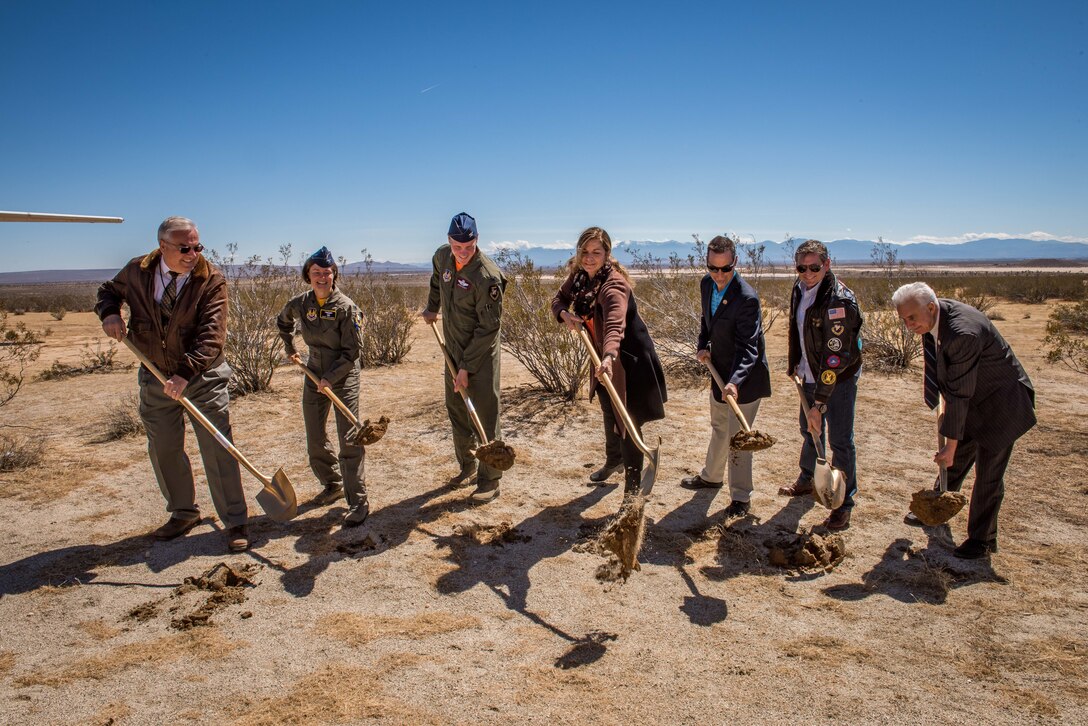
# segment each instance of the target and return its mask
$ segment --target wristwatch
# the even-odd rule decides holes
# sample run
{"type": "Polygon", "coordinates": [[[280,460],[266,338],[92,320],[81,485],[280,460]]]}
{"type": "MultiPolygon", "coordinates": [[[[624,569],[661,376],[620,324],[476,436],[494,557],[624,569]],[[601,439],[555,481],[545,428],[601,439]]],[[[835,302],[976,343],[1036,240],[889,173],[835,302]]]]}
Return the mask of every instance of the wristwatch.
{"type": "Polygon", "coordinates": [[[822,415],[826,414],[827,410],[827,404],[818,402],[814,404],[814,408],[822,415]]]}

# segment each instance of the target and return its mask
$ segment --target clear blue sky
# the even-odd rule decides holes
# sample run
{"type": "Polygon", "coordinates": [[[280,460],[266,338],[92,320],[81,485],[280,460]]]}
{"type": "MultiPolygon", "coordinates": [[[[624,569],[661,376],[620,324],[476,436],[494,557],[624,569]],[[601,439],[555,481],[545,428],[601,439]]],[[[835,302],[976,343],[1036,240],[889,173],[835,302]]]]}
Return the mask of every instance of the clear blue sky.
{"type": "Polygon", "coordinates": [[[1088,2],[624,3],[66,2],[1,0],[0,13],[0,209],[125,216],[124,225],[0,224],[0,270],[113,267],[153,246],[156,224],[171,213],[191,216],[212,248],[236,241],[242,254],[270,254],[287,241],[300,253],[324,245],[353,261],[364,246],[380,259],[423,262],[444,239],[450,216],[464,209],[478,218],[482,241],[571,242],[590,223],[607,227],[615,239],[681,239],[729,230],[760,239],[780,239],[787,233],[823,238],[950,239],[981,232],[1088,237],[1088,2]]]}

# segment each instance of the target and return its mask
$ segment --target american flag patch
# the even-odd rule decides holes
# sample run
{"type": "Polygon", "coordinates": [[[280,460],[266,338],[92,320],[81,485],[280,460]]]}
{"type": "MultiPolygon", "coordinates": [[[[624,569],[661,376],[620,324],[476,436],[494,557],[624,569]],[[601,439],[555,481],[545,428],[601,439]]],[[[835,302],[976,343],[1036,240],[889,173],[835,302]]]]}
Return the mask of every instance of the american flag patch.
{"type": "Polygon", "coordinates": [[[828,317],[830,320],[841,319],[845,318],[845,308],[833,308],[828,310],[828,317]]]}

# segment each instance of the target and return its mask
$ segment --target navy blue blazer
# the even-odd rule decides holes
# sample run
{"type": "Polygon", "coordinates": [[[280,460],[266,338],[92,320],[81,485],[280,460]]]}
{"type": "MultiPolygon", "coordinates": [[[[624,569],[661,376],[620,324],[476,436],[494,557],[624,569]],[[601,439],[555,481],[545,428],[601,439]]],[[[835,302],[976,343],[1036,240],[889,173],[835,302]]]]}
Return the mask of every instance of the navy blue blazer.
{"type": "MultiPolygon", "coordinates": [[[[727,287],[722,302],[715,311],[709,310],[715,285],[711,276],[707,273],[700,283],[702,310],[698,350],[710,349],[711,362],[725,383],[733,383],[738,389],[738,403],[748,403],[771,395],[770,377],[762,321],[759,294],[737,273],[727,287]]],[[[722,393],[716,384],[711,383],[715,401],[723,402],[722,393]]]]}
{"type": "Polygon", "coordinates": [[[955,300],[939,299],[940,314],[938,323],[937,376],[938,386],[945,399],[945,414],[940,430],[946,437],[958,440],[971,439],[983,449],[1005,449],[1037,423],[1034,408],[1035,392],[1029,378],[1008,344],[985,315],[973,307],[955,300]]]}

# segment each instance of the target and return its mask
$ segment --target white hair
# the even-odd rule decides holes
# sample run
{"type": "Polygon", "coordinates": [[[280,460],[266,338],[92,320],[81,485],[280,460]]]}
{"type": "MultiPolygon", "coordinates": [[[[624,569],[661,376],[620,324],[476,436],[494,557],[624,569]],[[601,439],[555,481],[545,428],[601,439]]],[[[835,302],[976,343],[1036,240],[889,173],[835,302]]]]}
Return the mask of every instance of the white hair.
{"type": "Polygon", "coordinates": [[[179,231],[197,230],[196,224],[191,220],[187,218],[179,216],[172,216],[165,219],[159,226],[157,240],[171,242],[170,237],[174,232],[179,231]]]}
{"type": "Polygon", "coordinates": [[[893,294],[891,299],[893,306],[897,308],[910,300],[914,300],[923,305],[930,303],[937,304],[937,297],[934,291],[927,283],[921,281],[906,284],[898,288],[893,294]]]}

